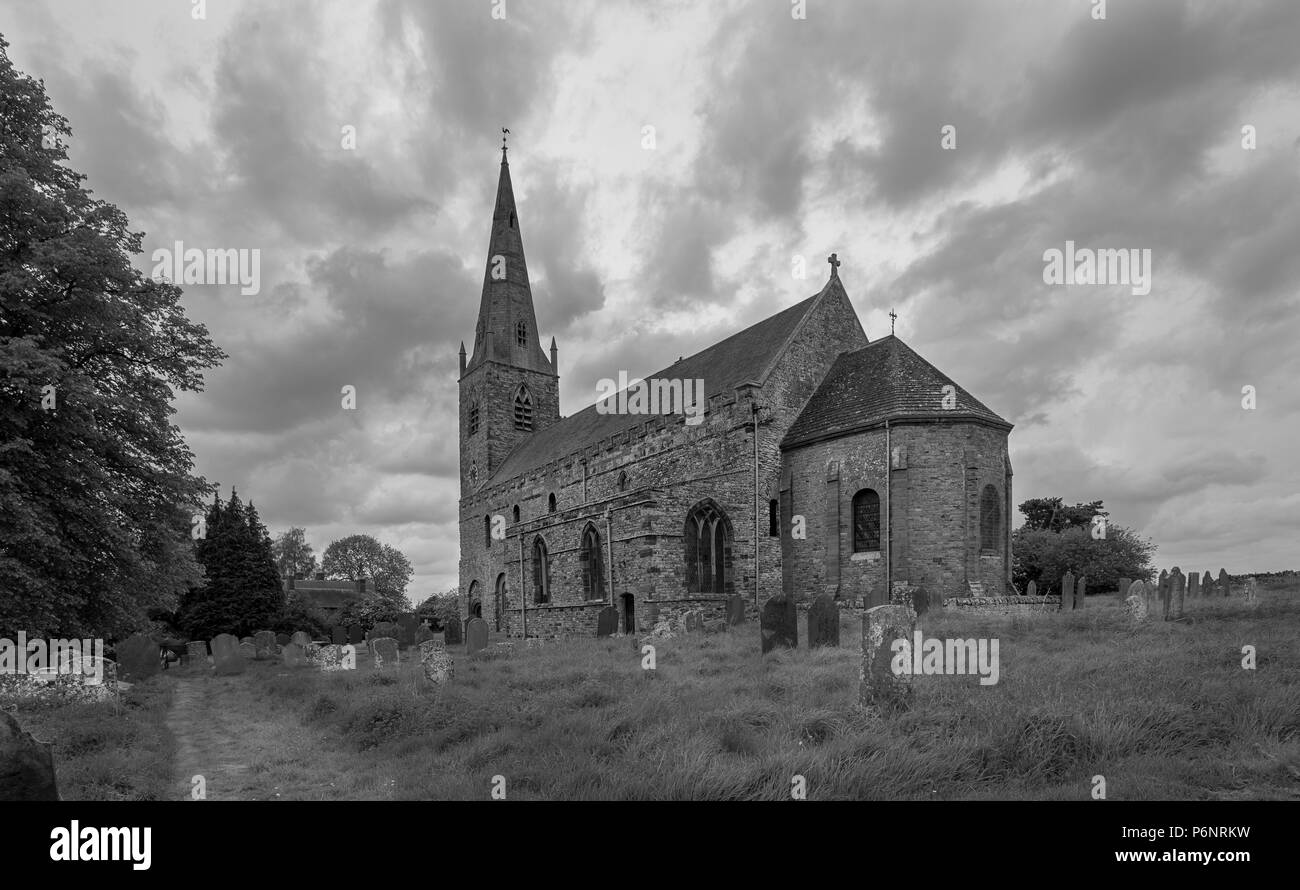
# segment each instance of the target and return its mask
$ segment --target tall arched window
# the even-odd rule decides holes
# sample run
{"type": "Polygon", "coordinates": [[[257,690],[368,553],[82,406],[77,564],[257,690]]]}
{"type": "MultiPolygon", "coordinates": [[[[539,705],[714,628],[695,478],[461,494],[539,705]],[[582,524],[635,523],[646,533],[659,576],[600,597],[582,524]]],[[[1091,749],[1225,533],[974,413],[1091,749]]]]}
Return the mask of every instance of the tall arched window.
{"type": "Polygon", "coordinates": [[[534,602],[538,604],[550,603],[549,580],[549,562],[547,548],[542,538],[539,536],[534,539],[533,548],[533,568],[534,602]]]}
{"type": "Polygon", "coordinates": [[[497,577],[494,600],[494,618],[495,628],[499,633],[502,629],[503,621],[507,608],[506,573],[501,573],[497,577]]]}
{"type": "Polygon", "coordinates": [[[478,580],[473,580],[470,585],[467,597],[467,617],[473,617],[481,613],[481,607],[479,603],[480,593],[480,586],[478,580]]]}
{"type": "Polygon", "coordinates": [[[513,523],[518,524],[520,521],[520,508],[517,504],[512,507],[512,519],[513,523]]]}
{"type": "Polygon", "coordinates": [[[479,431],[480,421],[480,408],[478,400],[471,401],[468,411],[468,435],[474,435],[479,431]]]}
{"type": "Polygon", "coordinates": [[[621,492],[627,489],[629,482],[629,476],[625,470],[620,472],[617,482],[618,488],[621,492]]]}
{"type": "Polygon", "coordinates": [[[518,345],[522,347],[527,346],[527,333],[528,329],[525,321],[521,320],[516,323],[516,337],[518,345]]]}
{"type": "Polygon", "coordinates": [[[599,600],[605,598],[604,558],[599,535],[593,524],[588,524],[583,533],[580,550],[580,562],[582,571],[584,596],[587,600],[599,600]]]}
{"type": "Polygon", "coordinates": [[[556,494],[552,493],[548,497],[548,513],[552,513],[556,512],[557,506],[556,494]]]}
{"type": "Polygon", "coordinates": [[[769,537],[780,537],[780,527],[779,502],[776,498],[769,501],[769,537]]]}
{"type": "Polygon", "coordinates": [[[852,503],[853,525],[853,549],[855,553],[881,550],[881,515],[879,495],[873,489],[863,489],[854,495],[852,503]]]}
{"type": "Polygon", "coordinates": [[[731,571],[731,529],[729,520],[713,500],[705,500],[691,509],[686,518],[684,534],[685,575],[688,592],[723,593],[727,591],[731,571]]]}
{"type": "Polygon", "coordinates": [[[533,406],[530,393],[526,385],[521,385],[514,398],[514,424],[516,429],[527,431],[531,431],[533,424],[533,406]]]}
{"type": "Polygon", "coordinates": [[[485,515],[484,520],[484,540],[485,548],[490,548],[491,544],[491,515],[485,515]]]}
{"type": "Polygon", "coordinates": [[[980,550],[995,551],[999,550],[1002,536],[1001,527],[1002,515],[1000,500],[997,490],[994,485],[987,485],[982,489],[980,504],[980,550]]]}

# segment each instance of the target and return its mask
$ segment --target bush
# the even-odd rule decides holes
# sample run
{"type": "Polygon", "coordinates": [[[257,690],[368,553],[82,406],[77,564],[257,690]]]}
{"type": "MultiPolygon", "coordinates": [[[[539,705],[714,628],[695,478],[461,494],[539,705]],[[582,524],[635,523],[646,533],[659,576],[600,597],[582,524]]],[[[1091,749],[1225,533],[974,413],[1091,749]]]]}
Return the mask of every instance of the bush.
{"type": "Polygon", "coordinates": [[[1149,541],[1139,538],[1132,530],[1116,525],[1108,525],[1105,538],[1094,539],[1089,528],[1075,527],[1058,532],[1042,529],[1019,528],[1012,534],[1013,580],[1022,592],[1031,580],[1036,582],[1040,593],[1059,588],[1061,580],[1067,571],[1086,576],[1090,590],[1117,588],[1121,576],[1136,580],[1151,580],[1155,574],[1150,564],[1155,548],[1149,541]]]}

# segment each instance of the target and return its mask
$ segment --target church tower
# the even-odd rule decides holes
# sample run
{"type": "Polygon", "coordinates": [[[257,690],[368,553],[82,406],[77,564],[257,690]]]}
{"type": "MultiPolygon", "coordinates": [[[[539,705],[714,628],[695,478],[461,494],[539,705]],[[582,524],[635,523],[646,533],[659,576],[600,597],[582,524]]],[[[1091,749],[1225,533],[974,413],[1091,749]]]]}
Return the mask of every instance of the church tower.
{"type": "Polygon", "coordinates": [[[497,193],[471,358],[467,361],[463,342],[460,351],[460,462],[462,498],[473,494],[501,464],[519,441],[548,427],[559,419],[556,349],[553,339],[549,361],[541,346],[506,153],[503,145],[497,193]]]}

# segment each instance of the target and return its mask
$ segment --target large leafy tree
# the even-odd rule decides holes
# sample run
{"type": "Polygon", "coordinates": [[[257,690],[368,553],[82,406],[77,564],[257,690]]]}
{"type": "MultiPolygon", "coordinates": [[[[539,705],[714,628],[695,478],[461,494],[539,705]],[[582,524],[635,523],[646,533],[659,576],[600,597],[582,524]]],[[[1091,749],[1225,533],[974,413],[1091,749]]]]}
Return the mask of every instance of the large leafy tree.
{"type": "Polygon", "coordinates": [[[1060,497],[1029,499],[1019,505],[1019,509],[1026,518],[1024,528],[1061,532],[1069,528],[1082,527],[1090,527],[1094,516],[1099,515],[1104,517],[1110,515],[1103,508],[1103,502],[1099,500],[1085,504],[1065,505],[1060,497]]]}
{"type": "Polygon", "coordinates": [[[282,577],[289,577],[293,576],[309,578],[316,572],[318,563],[311,546],[305,539],[305,529],[298,527],[292,527],[276,537],[273,543],[273,550],[277,566],[282,577]]]}
{"type": "Polygon", "coordinates": [[[349,580],[367,579],[369,583],[368,593],[397,611],[407,611],[410,607],[405,592],[413,572],[410,562],[400,551],[390,545],[382,544],[372,536],[360,534],[346,537],[333,542],[326,548],[321,561],[322,569],[329,578],[349,580]]]}
{"type": "Polygon", "coordinates": [[[1115,588],[1121,577],[1146,580],[1152,577],[1151,559],[1155,549],[1153,544],[1130,529],[1109,523],[1095,532],[1092,526],[1093,516],[1108,516],[1100,500],[1072,506],[1064,505],[1061,497],[1029,499],[1018,507],[1026,518],[1026,523],[1012,534],[1013,580],[1022,591],[1031,580],[1037,583],[1040,593],[1056,590],[1066,572],[1086,576],[1090,590],[1115,588]]]}
{"type": "Polygon", "coordinates": [[[82,186],[85,177],[67,166],[68,121],[53,111],[41,83],[15,70],[0,37],[0,592],[0,637],[26,630],[29,634],[115,636],[144,625],[149,609],[174,607],[177,593],[199,579],[190,539],[191,518],[210,489],[193,471],[192,455],[172,419],[175,390],[201,390],[203,373],[226,356],[212,343],[205,328],[188,320],[180,304],[181,289],[143,276],[130,259],[141,252],[141,233],[131,233],[126,215],[82,186]]]}

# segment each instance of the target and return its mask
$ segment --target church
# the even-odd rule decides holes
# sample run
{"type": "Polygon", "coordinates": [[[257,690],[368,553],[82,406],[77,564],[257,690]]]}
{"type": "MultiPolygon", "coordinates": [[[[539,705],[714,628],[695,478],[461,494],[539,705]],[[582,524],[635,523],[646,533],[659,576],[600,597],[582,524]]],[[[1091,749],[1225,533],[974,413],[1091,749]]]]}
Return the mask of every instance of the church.
{"type": "Polygon", "coordinates": [[[669,409],[654,415],[603,410],[600,404],[560,417],[557,343],[542,347],[506,154],[504,147],[472,353],[459,356],[460,592],[462,614],[482,616],[492,629],[515,637],[594,633],[599,610],[614,606],[620,632],[648,632],[655,623],[698,609],[706,620],[724,617],[728,598],[740,595],[752,614],[770,597],[784,593],[802,601],[823,593],[864,606],[885,604],[922,587],[934,606],[956,597],[1012,595],[1009,527],[1012,501],[1009,424],[892,334],[869,340],[842,284],[835,253],[829,257],[829,279],[817,293],[649,376],[653,379],[702,381],[697,417],[669,409]]]}

